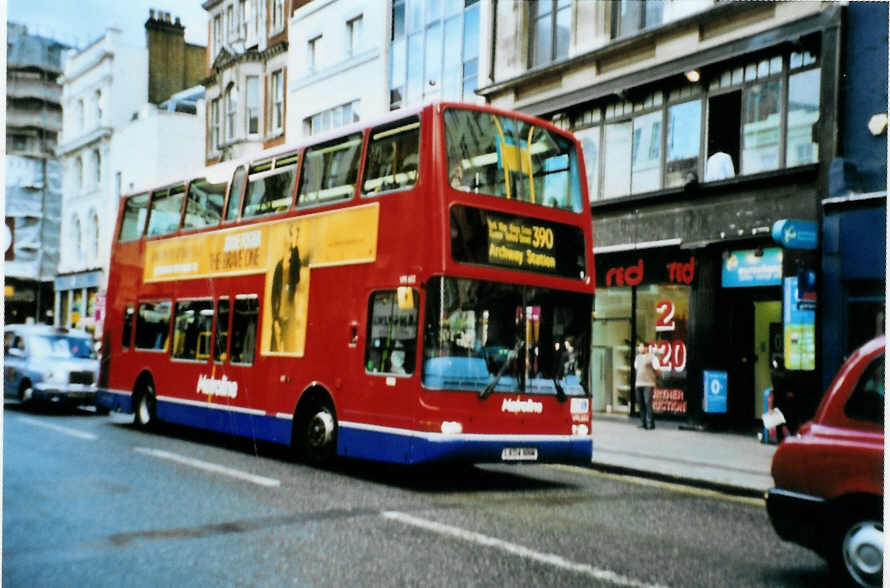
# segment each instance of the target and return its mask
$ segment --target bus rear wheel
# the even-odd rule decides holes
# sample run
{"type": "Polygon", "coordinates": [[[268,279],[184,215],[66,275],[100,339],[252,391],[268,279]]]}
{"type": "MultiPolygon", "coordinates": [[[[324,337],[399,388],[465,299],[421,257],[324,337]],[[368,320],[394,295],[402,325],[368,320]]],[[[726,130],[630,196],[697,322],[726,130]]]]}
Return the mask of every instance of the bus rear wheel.
{"type": "Polygon", "coordinates": [[[327,464],[333,459],[336,453],[337,439],[337,422],[335,412],[329,400],[320,398],[311,402],[296,420],[295,443],[300,454],[307,462],[317,465],[327,464]]]}

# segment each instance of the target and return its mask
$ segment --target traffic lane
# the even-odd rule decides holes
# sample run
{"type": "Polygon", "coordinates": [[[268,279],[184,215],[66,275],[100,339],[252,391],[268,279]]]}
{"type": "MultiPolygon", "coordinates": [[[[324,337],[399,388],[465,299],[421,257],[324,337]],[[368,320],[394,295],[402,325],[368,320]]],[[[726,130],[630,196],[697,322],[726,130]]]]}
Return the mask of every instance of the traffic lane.
{"type": "MultiPolygon", "coordinates": [[[[538,468],[498,468],[507,471],[466,470],[454,476],[449,472],[419,478],[416,471],[346,461],[339,471],[326,472],[270,459],[261,463],[279,468],[292,477],[284,487],[296,489],[277,496],[276,492],[250,492],[250,498],[268,505],[260,511],[266,514],[269,504],[279,504],[285,514],[237,518],[200,515],[197,525],[156,526],[110,534],[109,539],[115,546],[125,548],[118,553],[124,558],[135,545],[147,543],[160,547],[165,542],[188,540],[211,541],[239,534],[271,531],[274,536],[284,531],[285,538],[297,527],[357,517],[375,517],[382,505],[400,508],[406,512],[432,507],[432,512],[450,516],[463,510],[470,512],[487,511],[483,531],[498,531],[493,537],[521,537],[522,528],[544,529],[545,533],[535,533],[517,546],[536,546],[538,553],[547,553],[555,545],[572,553],[574,539],[566,547],[558,542],[561,537],[577,538],[577,510],[569,516],[559,512],[559,505],[615,502],[615,491],[607,491],[602,495],[588,492],[591,485],[600,489],[606,483],[558,471],[538,468]],[[286,507],[294,507],[294,496],[298,496],[300,512],[286,512],[286,507]],[[519,520],[519,534],[508,523],[519,520]],[[536,515],[529,504],[546,510],[536,515]],[[516,512],[525,512],[527,516],[517,518],[516,512]],[[558,541],[540,540],[555,536],[558,541]]],[[[204,457],[229,458],[229,462],[247,461],[256,466],[257,459],[248,453],[252,444],[238,452],[203,443],[195,443],[169,436],[146,435],[117,423],[119,433],[133,436],[137,442],[156,441],[173,449],[188,448],[183,453],[205,452],[204,457]]],[[[601,553],[600,545],[617,547],[618,556],[605,558],[597,569],[612,570],[620,560],[628,534],[635,524],[618,526],[617,535],[599,543],[593,553],[601,553]]],[[[421,552],[411,559],[415,567],[436,569],[436,560],[421,552]]],[[[603,535],[603,528],[615,534],[610,524],[599,522],[591,531],[589,523],[583,529],[592,536],[603,535]]],[[[639,571],[641,560],[632,558],[624,571],[639,571]]],[[[583,549],[576,560],[580,562],[590,561],[589,550],[583,549]]],[[[336,562],[322,562],[318,569],[342,567],[336,562]]],[[[619,498],[629,503],[637,500],[618,490],[619,498]]],[[[408,536],[418,533],[436,536],[427,530],[414,528],[408,536]]],[[[228,509],[219,509],[215,514],[236,514],[228,509]]],[[[219,570],[211,566],[205,572],[211,576],[219,570]]],[[[777,583],[791,585],[787,578],[779,577],[777,583]]],[[[657,546],[647,548],[648,553],[659,554],[657,546]]],[[[277,563],[285,569],[289,567],[288,559],[277,563]]],[[[509,559],[517,557],[509,552],[500,556],[509,559]]],[[[589,538],[581,540],[580,545],[589,545],[589,538]]],[[[168,573],[176,574],[174,564],[168,573]]],[[[486,547],[472,551],[490,551],[486,547]]]]}

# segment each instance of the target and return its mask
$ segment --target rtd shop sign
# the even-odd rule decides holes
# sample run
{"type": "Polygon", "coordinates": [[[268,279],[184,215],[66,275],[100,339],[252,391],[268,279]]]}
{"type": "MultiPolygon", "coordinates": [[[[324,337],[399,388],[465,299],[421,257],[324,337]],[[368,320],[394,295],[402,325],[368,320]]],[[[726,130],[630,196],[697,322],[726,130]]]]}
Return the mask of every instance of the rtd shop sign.
{"type": "Polygon", "coordinates": [[[597,268],[597,287],[622,287],[637,286],[641,284],[668,283],[690,285],[695,282],[697,260],[694,256],[688,256],[651,255],[633,257],[629,256],[611,257],[604,259],[598,259],[597,268]]]}

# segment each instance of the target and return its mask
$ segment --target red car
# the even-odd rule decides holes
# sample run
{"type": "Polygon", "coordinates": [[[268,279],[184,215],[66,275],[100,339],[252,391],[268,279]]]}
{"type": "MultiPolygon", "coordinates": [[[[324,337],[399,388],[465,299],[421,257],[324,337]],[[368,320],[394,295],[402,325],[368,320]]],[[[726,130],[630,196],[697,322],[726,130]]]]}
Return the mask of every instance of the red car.
{"type": "Polygon", "coordinates": [[[861,347],[845,362],[826,392],[813,419],[802,426],[797,435],[786,438],[778,447],[772,462],[772,475],[776,486],[766,493],[766,504],[770,519],[779,536],[814,550],[828,561],[833,571],[853,586],[878,586],[882,585],[883,535],[884,388],[884,366],[885,336],[880,336],[861,347]]]}

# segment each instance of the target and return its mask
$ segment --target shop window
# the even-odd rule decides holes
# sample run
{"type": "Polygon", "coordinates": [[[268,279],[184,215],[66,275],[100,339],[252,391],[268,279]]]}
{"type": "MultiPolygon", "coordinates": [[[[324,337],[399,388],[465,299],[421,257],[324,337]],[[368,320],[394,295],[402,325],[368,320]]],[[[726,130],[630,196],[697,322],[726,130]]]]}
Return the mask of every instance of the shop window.
{"type": "Polygon", "coordinates": [[[144,302],[139,304],[135,334],[135,348],[145,350],[166,350],[169,333],[171,304],[168,300],[160,302],[144,302]]]}
{"type": "Polygon", "coordinates": [[[629,195],[631,186],[630,159],[632,147],[632,123],[627,121],[608,124],[605,127],[604,143],[606,147],[604,155],[603,197],[608,198],[629,195]]]}
{"type": "Polygon", "coordinates": [[[416,116],[384,127],[375,128],[371,133],[365,168],[365,178],[363,184],[363,193],[370,194],[408,188],[417,182],[419,158],[420,123],[416,116]]]}
{"type": "Polygon", "coordinates": [[[231,363],[249,365],[253,364],[256,344],[256,338],[259,303],[257,296],[237,296],[233,306],[231,348],[231,363]]]}
{"type": "Polygon", "coordinates": [[[370,373],[409,375],[414,372],[417,337],[418,301],[419,292],[410,288],[375,292],[370,299],[368,313],[368,329],[366,343],[365,368],[370,373]]]}
{"type": "Polygon", "coordinates": [[[149,237],[165,235],[175,233],[179,227],[185,193],[185,186],[181,185],[172,188],[158,191],[152,193],[151,207],[146,235],[149,237]]]}
{"type": "Polygon", "coordinates": [[[818,162],[819,147],[814,138],[817,123],[819,119],[820,69],[811,69],[806,71],[789,76],[786,163],[788,167],[818,162]]]}
{"type": "Polygon", "coordinates": [[[216,314],[216,325],[214,347],[214,361],[219,363],[224,362],[227,358],[230,309],[230,302],[228,298],[220,298],[217,303],[216,314]]]}
{"type": "Polygon", "coordinates": [[[210,341],[213,311],[211,300],[198,300],[196,301],[178,301],[175,305],[172,356],[177,359],[198,360],[206,360],[210,355],[210,341]]]}
{"type": "Polygon", "coordinates": [[[705,182],[727,179],[735,176],[736,172],[739,168],[740,140],[739,122],[741,115],[741,104],[742,94],[740,90],[712,97],[709,100],[708,115],[708,150],[704,178],[705,182]]]}
{"type": "Polygon", "coordinates": [[[123,314],[123,320],[121,344],[122,349],[130,349],[132,344],[133,322],[135,311],[133,305],[127,305],[123,314]]]}
{"type": "Polygon", "coordinates": [[[633,138],[631,162],[631,193],[638,193],[656,190],[661,187],[661,145],[662,111],[658,111],[636,117],[633,121],[633,138]]]}
{"type": "Polygon", "coordinates": [[[697,100],[669,106],[668,114],[666,146],[665,187],[682,186],[697,175],[699,166],[701,117],[701,100],[697,100]]]}
{"type": "Polygon", "coordinates": [[[354,194],[363,139],[362,134],[356,133],[343,138],[307,149],[305,155],[301,177],[298,201],[299,205],[305,205],[349,198],[354,194]]]}
{"type": "Polygon", "coordinates": [[[613,287],[598,290],[595,300],[595,318],[593,322],[592,373],[594,381],[592,385],[594,408],[595,412],[626,412],[630,411],[631,391],[631,374],[632,358],[631,329],[632,289],[628,287],[613,287]]]}
{"type": "Polygon", "coordinates": [[[742,160],[742,174],[748,174],[777,169],[779,165],[780,125],[780,108],[781,80],[774,80],[748,87],[744,94],[744,110],[742,160]]]}
{"type": "Polygon", "coordinates": [[[598,165],[600,146],[600,137],[601,127],[595,126],[575,132],[575,136],[581,144],[585,163],[589,200],[592,201],[599,199],[598,165]]]}

